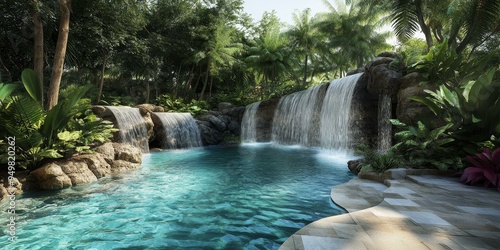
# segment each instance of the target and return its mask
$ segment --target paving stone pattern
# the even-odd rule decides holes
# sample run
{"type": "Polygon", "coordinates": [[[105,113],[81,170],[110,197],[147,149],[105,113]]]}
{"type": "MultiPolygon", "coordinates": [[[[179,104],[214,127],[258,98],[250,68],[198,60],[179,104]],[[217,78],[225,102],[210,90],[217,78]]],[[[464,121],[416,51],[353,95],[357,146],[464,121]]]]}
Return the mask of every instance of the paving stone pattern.
{"type": "Polygon", "coordinates": [[[301,250],[346,249],[379,249],[383,250],[418,249],[468,250],[475,249],[500,249],[500,193],[493,189],[486,189],[479,187],[466,186],[458,182],[458,178],[426,175],[422,176],[409,175],[404,179],[386,180],[387,186],[378,182],[356,178],[347,183],[338,186],[332,189],[331,197],[334,202],[344,208],[348,213],[321,219],[306,226],[294,234],[281,246],[280,250],[296,249],[301,250]]]}

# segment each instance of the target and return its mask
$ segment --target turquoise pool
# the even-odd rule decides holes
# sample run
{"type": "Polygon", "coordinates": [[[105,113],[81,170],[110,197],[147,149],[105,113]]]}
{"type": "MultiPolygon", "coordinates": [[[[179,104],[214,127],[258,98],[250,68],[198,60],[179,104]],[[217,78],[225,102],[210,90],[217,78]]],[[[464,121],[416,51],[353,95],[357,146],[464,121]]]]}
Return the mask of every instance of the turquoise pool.
{"type": "MultiPolygon", "coordinates": [[[[309,148],[276,146],[272,144],[245,144],[240,146],[212,147],[168,151],[144,155],[142,168],[129,172],[101,179],[95,183],[56,192],[37,192],[17,198],[17,242],[12,243],[7,240],[7,226],[2,227],[0,239],[7,249],[223,249],[276,249],[292,234],[305,225],[320,218],[344,212],[332,203],[329,197],[331,188],[354,177],[346,167],[347,157],[309,148]]],[[[8,225],[7,213],[0,220],[1,225],[8,225]]],[[[6,203],[0,206],[6,212],[6,203]]]]}

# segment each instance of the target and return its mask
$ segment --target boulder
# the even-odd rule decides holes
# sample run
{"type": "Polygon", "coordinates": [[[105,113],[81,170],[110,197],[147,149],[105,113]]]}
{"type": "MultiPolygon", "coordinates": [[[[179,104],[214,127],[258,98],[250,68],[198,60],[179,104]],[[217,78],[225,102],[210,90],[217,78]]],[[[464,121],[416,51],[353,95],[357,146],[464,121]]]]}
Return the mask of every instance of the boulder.
{"type": "Polygon", "coordinates": [[[220,132],[224,132],[227,126],[224,120],[210,114],[209,119],[210,122],[216,130],[220,132]]]}
{"type": "Polygon", "coordinates": [[[107,160],[105,160],[103,156],[100,154],[85,154],[83,155],[78,155],[74,157],[72,157],[72,159],[84,161],[86,164],[89,170],[94,174],[97,179],[108,176],[111,172],[111,168],[107,160]]]}
{"type": "Polygon", "coordinates": [[[348,169],[353,173],[357,175],[361,170],[361,166],[362,160],[351,160],[347,162],[348,166],[348,169]]]}
{"type": "Polygon", "coordinates": [[[111,173],[116,172],[139,168],[142,160],[142,151],[138,148],[128,144],[120,143],[106,143],[94,148],[95,154],[87,154],[77,155],[65,160],[58,161],[46,164],[41,167],[30,172],[26,178],[26,182],[22,186],[24,190],[32,190],[41,189],[56,190],[78,185],[89,183],[95,181],[100,178],[107,176],[111,173]]]}
{"type": "Polygon", "coordinates": [[[197,119],[200,121],[203,121],[205,125],[222,133],[226,128],[227,126],[225,122],[218,117],[216,116],[219,115],[220,117],[220,113],[216,112],[211,112],[208,114],[204,115],[197,119]]]}
{"type": "Polygon", "coordinates": [[[230,103],[228,102],[222,102],[218,104],[218,110],[221,111],[225,109],[228,109],[233,107],[234,106],[230,103]]]}
{"type": "Polygon", "coordinates": [[[420,83],[425,80],[422,76],[415,72],[416,73],[411,73],[403,77],[401,86],[397,94],[397,102],[396,115],[397,119],[406,124],[411,125],[415,125],[416,123],[422,115],[432,117],[431,111],[425,105],[415,101],[409,99],[410,97],[417,96],[427,96],[427,94],[423,91],[432,87],[428,85],[421,86],[420,83]]]}
{"type": "Polygon", "coordinates": [[[390,64],[397,59],[390,57],[377,57],[365,66],[365,73],[362,78],[366,78],[368,84],[367,87],[368,91],[372,94],[380,95],[381,94],[387,94],[392,96],[390,97],[395,97],[400,86],[401,82],[402,73],[398,71],[391,69],[390,64]]]}
{"type": "Polygon", "coordinates": [[[155,138],[154,128],[154,124],[151,115],[151,113],[156,112],[163,112],[163,107],[158,106],[151,104],[141,104],[136,106],[138,108],[143,119],[144,119],[147,132],[148,136],[148,141],[150,142],[154,140],[155,138]]]}
{"type": "Polygon", "coordinates": [[[139,168],[140,167],[140,163],[133,163],[128,161],[120,160],[115,160],[111,165],[111,172],[114,173],[122,172],[130,170],[139,168]]]}
{"type": "Polygon", "coordinates": [[[115,153],[114,160],[122,160],[127,161],[133,163],[139,163],[139,165],[142,161],[142,150],[129,144],[121,143],[113,143],[114,151],[115,153]]]}
{"type": "Polygon", "coordinates": [[[15,177],[13,178],[12,178],[11,182],[6,181],[5,185],[8,193],[14,193],[15,195],[19,195],[23,193],[23,184],[18,180],[19,179],[15,177]]]}
{"type": "Polygon", "coordinates": [[[197,124],[200,131],[200,133],[202,140],[203,145],[216,145],[223,141],[223,134],[216,129],[212,128],[210,125],[211,123],[204,121],[197,121],[197,124]]]}
{"type": "Polygon", "coordinates": [[[241,124],[245,110],[246,107],[242,106],[243,107],[236,107],[229,109],[225,112],[223,110],[223,113],[231,117],[232,120],[237,122],[241,124]]]}
{"type": "Polygon", "coordinates": [[[88,167],[88,166],[84,160],[71,158],[67,161],[58,163],[61,169],[71,180],[73,186],[90,183],[97,180],[97,177],[93,173],[88,167]]]}
{"type": "Polygon", "coordinates": [[[38,187],[42,189],[51,190],[58,190],[70,187],[72,186],[72,181],[63,171],[60,166],[54,163],[49,163],[35,170],[30,173],[30,177],[34,179],[38,183],[38,187]]]}
{"type": "Polygon", "coordinates": [[[148,113],[142,116],[143,120],[144,119],[147,132],[148,138],[149,143],[155,139],[154,127],[154,123],[152,119],[151,113],[148,113]]]}
{"type": "Polygon", "coordinates": [[[0,201],[1,201],[8,198],[9,196],[9,194],[5,187],[2,185],[0,185],[0,201]]]}
{"type": "Polygon", "coordinates": [[[135,106],[140,109],[139,110],[141,114],[141,116],[147,115],[146,114],[151,112],[155,112],[154,110],[156,109],[156,105],[150,104],[142,104],[135,106]]]}
{"type": "Polygon", "coordinates": [[[105,143],[93,149],[96,153],[100,154],[106,161],[108,164],[112,162],[115,158],[115,150],[113,144],[114,143],[109,142],[107,143],[105,143]]]}
{"type": "Polygon", "coordinates": [[[96,105],[92,107],[92,109],[93,113],[97,115],[96,116],[103,118],[113,117],[113,113],[107,107],[99,105],[96,105]]]}
{"type": "Polygon", "coordinates": [[[237,122],[233,120],[230,120],[232,121],[228,124],[227,129],[233,134],[237,136],[240,136],[241,134],[241,127],[240,123],[237,122]]]}

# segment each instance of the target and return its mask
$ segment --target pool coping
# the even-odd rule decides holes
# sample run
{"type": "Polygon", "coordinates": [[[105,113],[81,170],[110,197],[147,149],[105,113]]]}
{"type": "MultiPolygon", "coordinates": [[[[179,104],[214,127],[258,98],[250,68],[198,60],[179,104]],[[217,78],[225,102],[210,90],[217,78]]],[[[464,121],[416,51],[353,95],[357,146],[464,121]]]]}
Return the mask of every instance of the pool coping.
{"type": "Polygon", "coordinates": [[[345,209],[348,213],[325,218],[311,223],[298,231],[286,240],[279,249],[283,250],[294,249],[468,249],[476,248],[485,249],[493,249],[500,244],[500,194],[496,190],[464,185],[458,182],[458,177],[431,175],[426,172],[422,175],[414,175],[416,172],[405,172],[398,171],[390,177],[402,177],[385,179],[383,184],[379,181],[357,178],[332,188],[331,197],[334,202],[345,209]]]}

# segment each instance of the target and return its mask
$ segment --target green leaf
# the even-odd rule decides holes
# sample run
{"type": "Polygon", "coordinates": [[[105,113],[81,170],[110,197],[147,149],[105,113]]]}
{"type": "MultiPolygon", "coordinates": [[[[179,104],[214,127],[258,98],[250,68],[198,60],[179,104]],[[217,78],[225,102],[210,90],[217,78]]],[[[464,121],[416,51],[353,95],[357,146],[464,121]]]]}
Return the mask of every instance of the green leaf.
{"type": "Polygon", "coordinates": [[[42,105],[43,96],[41,83],[39,81],[36,74],[33,70],[29,69],[24,69],[21,76],[23,84],[25,88],[28,93],[33,99],[37,101],[40,106],[42,105]]]}
{"type": "Polygon", "coordinates": [[[63,156],[56,151],[58,150],[52,149],[42,149],[40,153],[39,152],[39,156],[46,158],[62,158],[63,156]]]}
{"type": "Polygon", "coordinates": [[[6,84],[0,83],[0,102],[3,102],[6,98],[10,96],[13,91],[17,89],[19,85],[15,84],[6,84]]]}
{"type": "Polygon", "coordinates": [[[427,106],[435,115],[439,115],[440,114],[442,109],[437,105],[434,101],[427,97],[415,96],[411,97],[409,99],[414,101],[419,102],[427,106]]]}
{"type": "Polygon", "coordinates": [[[82,134],[82,131],[64,131],[57,134],[57,135],[60,140],[68,142],[69,141],[76,141],[81,138],[82,134]]]}

